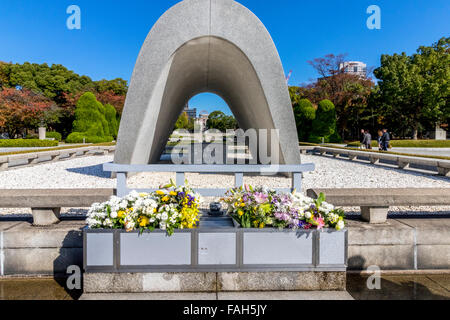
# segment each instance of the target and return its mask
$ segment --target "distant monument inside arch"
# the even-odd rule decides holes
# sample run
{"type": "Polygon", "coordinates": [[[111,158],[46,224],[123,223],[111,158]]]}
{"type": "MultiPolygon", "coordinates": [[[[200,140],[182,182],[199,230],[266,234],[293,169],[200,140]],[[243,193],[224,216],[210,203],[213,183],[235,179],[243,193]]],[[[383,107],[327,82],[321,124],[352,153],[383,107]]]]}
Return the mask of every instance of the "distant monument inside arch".
{"type": "Polygon", "coordinates": [[[254,129],[279,130],[279,164],[300,164],[297,130],[288,90],[280,57],[269,33],[260,20],[249,10],[233,0],[184,0],[171,8],[156,22],[144,43],[135,66],[126,100],[119,132],[115,161],[119,164],[150,164],[158,162],[175,125],[176,120],[189,100],[199,93],[208,92],[216,94],[223,98],[235,116],[240,127],[245,130],[254,129]]]}

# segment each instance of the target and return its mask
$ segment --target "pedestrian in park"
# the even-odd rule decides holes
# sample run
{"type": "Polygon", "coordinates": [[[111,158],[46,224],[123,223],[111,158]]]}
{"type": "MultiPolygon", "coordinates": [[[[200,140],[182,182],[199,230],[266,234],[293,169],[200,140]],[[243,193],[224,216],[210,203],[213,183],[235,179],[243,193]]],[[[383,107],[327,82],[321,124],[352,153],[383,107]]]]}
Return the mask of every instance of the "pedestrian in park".
{"type": "Polygon", "coordinates": [[[378,135],[377,139],[379,151],[382,151],[382,138],[383,134],[382,130],[378,130],[378,135]]]}
{"type": "Polygon", "coordinates": [[[387,130],[388,129],[383,129],[383,134],[381,140],[382,144],[382,150],[384,151],[388,151],[390,142],[390,136],[387,130]]]}
{"type": "Polygon", "coordinates": [[[364,146],[365,134],[365,130],[363,129],[361,129],[360,142],[360,149],[364,149],[365,145],[364,146]]]}
{"type": "Polygon", "coordinates": [[[372,137],[369,131],[370,130],[365,130],[365,137],[363,143],[366,149],[372,149],[372,137]]]}

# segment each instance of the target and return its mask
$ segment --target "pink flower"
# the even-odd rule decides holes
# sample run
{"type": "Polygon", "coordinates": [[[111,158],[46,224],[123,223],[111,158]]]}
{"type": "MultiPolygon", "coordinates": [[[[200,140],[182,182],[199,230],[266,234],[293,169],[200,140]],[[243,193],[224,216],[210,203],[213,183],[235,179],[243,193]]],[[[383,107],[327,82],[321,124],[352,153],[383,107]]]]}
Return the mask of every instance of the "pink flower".
{"type": "Polygon", "coordinates": [[[268,196],[266,194],[262,193],[256,193],[254,194],[255,200],[258,204],[263,204],[267,202],[268,198],[268,196]]]}
{"type": "Polygon", "coordinates": [[[321,217],[319,218],[314,218],[314,221],[316,225],[318,230],[323,229],[323,228],[325,225],[324,219],[321,217]]]}

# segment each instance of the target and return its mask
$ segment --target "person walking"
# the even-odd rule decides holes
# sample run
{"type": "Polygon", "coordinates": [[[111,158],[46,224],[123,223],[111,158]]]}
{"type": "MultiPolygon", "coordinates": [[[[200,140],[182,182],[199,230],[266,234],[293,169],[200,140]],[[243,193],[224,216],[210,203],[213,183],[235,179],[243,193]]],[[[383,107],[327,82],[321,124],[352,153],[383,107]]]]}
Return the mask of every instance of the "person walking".
{"type": "Polygon", "coordinates": [[[365,132],[365,136],[363,144],[364,144],[365,148],[370,150],[371,148],[372,150],[372,137],[369,131],[370,130],[366,130],[365,132]]]}
{"type": "Polygon", "coordinates": [[[378,135],[377,139],[379,151],[382,151],[382,138],[383,134],[382,130],[378,130],[378,135]]]}
{"type": "Polygon", "coordinates": [[[381,139],[382,143],[381,146],[383,151],[388,151],[390,142],[390,136],[387,130],[388,129],[383,129],[383,134],[381,139]]]}
{"type": "Polygon", "coordinates": [[[363,129],[361,129],[360,140],[360,149],[364,149],[365,145],[364,146],[365,134],[365,130],[363,129]]]}

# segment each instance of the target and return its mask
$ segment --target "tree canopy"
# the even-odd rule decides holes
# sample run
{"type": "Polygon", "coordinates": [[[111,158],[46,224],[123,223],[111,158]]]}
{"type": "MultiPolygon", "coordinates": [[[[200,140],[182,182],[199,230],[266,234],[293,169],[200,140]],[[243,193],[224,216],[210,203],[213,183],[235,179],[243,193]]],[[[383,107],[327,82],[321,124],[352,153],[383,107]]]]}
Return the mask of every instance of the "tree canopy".
{"type": "MultiPolygon", "coordinates": [[[[336,55],[330,54],[309,62],[319,75],[318,81],[302,86],[289,88],[300,139],[305,140],[307,135],[302,130],[307,130],[312,121],[305,118],[299,102],[303,99],[308,99],[313,105],[317,105],[324,99],[330,100],[336,107],[337,132],[345,139],[354,139],[358,137],[360,129],[370,129],[375,132],[379,128],[387,128],[397,137],[411,137],[416,139],[427,131],[434,130],[436,124],[447,124],[443,127],[448,130],[450,119],[450,51],[449,46],[450,38],[443,38],[430,46],[420,46],[415,54],[409,56],[405,53],[381,56],[380,67],[372,72],[379,81],[376,85],[369,76],[370,70],[366,75],[346,73],[343,67],[346,56],[342,54],[336,55]]],[[[308,102],[303,102],[306,107],[308,102]]]]}
{"type": "Polygon", "coordinates": [[[122,112],[128,87],[126,80],[120,79],[94,81],[88,76],[79,75],[63,66],[56,64],[50,66],[46,63],[42,64],[29,63],[19,64],[15,64],[0,62],[0,90],[10,88],[21,88],[50,99],[53,103],[51,117],[46,118],[46,125],[63,134],[64,137],[71,133],[72,125],[75,115],[76,103],[85,92],[92,92],[102,104],[109,104],[115,108],[117,121],[122,112]]]}
{"type": "Polygon", "coordinates": [[[450,61],[449,50],[450,38],[442,38],[436,43],[429,47],[422,46],[418,49],[416,54],[409,56],[405,53],[390,55],[382,55],[381,60],[381,66],[373,72],[379,80],[377,96],[377,102],[382,109],[387,123],[391,126],[398,126],[404,132],[411,128],[413,138],[417,139],[420,129],[427,125],[447,122],[450,116],[450,86],[449,82],[450,76],[450,61]]]}
{"type": "Polygon", "coordinates": [[[0,125],[8,134],[12,138],[22,134],[22,131],[26,129],[36,128],[43,123],[50,121],[54,121],[54,104],[50,99],[26,89],[5,88],[0,91],[0,125]]]}
{"type": "Polygon", "coordinates": [[[228,129],[233,130],[237,129],[238,125],[236,119],[232,116],[228,116],[224,113],[220,111],[215,111],[210,114],[208,119],[207,121],[207,125],[208,129],[214,129],[218,130],[222,132],[226,132],[228,129]]]}

